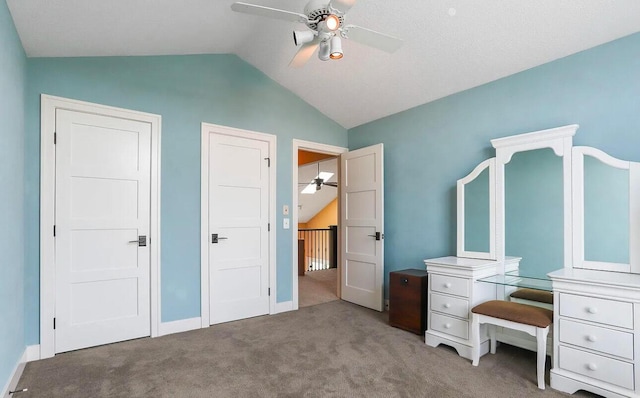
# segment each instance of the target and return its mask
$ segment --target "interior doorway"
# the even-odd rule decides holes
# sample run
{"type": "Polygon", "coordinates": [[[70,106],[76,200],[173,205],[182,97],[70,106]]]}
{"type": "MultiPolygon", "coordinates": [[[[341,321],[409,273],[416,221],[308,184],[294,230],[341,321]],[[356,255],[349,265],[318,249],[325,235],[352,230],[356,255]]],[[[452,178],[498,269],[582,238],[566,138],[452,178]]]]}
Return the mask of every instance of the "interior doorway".
{"type": "Polygon", "coordinates": [[[310,306],[340,299],[339,244],[338,229],[340,203],[339,186],[339,155],[347,151],[346,148],[333,147],[310,142],[294,141],[294,168],[293,172],[294,196],[292,217],[294,245],[294,280],[293,293],[294,309],[310,306]]]}
{"type": "Polygon", "coordinates": [[[338,157],[330,154],[319,153],[298,149],[298,219],[296,220],[298,228],[298,271],[299,307],[305,307],[338,300],[337,283],[338,258],[337,253],[337,236],[339,215],[338,210],[338,157]]]}

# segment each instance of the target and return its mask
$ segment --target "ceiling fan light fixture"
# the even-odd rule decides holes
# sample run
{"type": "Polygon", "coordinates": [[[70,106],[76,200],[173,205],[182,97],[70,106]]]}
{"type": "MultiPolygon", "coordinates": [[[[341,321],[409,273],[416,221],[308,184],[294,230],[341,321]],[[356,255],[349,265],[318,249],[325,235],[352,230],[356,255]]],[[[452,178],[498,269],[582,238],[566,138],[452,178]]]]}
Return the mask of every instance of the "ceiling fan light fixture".
{"type": "Polygon", "coordinates": [[[326,61],[330,59],[330,46],[328,42],[326,41],[321,41],[319,45],[318,56],[319,60],[326,61]]]}
{"type": "Polygon", "coordinates": [[[313,32],[311,31],[293,31],[293,36],[294,44],[297,46],[306,44],[314,40],[315,36],[313,32]]]}
{"type": "Polygon", "coordinates": [[[338,16],[334,14],[330,14],[325,18],[324,23],[324,27],[329,31],[336,31],[340,26],[340,20],[338,16]]]}
{"type": "Polygon", "coordinates": [[[331,38],[330,43],[330,58],[334,60],[340,59],[343,58],[343,53],[341,45],[341,41],[340,37],[336,36],[335,36],[331,38]]]}

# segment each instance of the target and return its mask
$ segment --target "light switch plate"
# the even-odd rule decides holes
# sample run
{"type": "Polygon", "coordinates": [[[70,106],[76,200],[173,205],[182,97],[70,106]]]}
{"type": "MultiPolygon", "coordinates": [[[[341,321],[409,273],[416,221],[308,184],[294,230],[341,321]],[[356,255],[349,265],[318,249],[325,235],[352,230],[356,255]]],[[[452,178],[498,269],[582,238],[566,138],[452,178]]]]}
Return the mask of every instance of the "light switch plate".
{"type": "Polygon", "coordinates": [[[283,205],[283,215],[289,215],[289,206],[287,205],[283,205]]]}
{"type": "Polygon", "coordinates": [[[283,221],[283,229],[289,229],[290,227],[290,219],[288,218],[284,218],[283,221]]]}

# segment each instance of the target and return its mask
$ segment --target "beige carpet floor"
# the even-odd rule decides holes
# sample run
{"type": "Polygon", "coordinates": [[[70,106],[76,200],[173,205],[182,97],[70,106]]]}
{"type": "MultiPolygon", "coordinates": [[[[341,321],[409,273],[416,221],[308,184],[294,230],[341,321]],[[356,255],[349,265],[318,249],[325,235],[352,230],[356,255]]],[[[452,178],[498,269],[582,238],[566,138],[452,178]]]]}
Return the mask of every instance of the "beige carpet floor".
{"type": "Polygon", "coordinates": [[[561,397],[566,395],[551,389],[537,390],[534,353],[503,345],[499,347],[497,354],[483,357],[478,368],[446,347],[430,348],[424,344],[422,337],[388,326],[386,313],[380,313],[341,301],[334,302],[303,308],[297,311],[216,325],[208,328],[151,339],[147,338],[61,354],[49,359],[28,363],[18,386],[30,389],[15,398],[48,397],[316,397],[428,397],[441,398],[488,397],[561,397]]]}
{"type": "Polygon", "coordinates": [[[326,270],[320,270],[307,272],[304,276],[298,276],[299,304],[299,308],[330,302],[338,299],[337,294],[337,268],[331,268],[326,270]]]}

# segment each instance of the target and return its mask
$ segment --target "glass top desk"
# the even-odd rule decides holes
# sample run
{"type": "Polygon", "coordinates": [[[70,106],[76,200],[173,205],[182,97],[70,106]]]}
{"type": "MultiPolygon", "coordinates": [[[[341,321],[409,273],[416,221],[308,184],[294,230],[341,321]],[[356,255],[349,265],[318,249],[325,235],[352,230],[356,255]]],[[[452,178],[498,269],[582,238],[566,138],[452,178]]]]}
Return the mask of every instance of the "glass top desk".
{"type": "Polygon", "coordinates": [[[521,288],[526,288],[547,291],[552,291],[552,287],[551,280],[545,275],[538,275],[534,276],[521,274],[523,273],[517,270],[516,270],[505,273],[477,279],[478,282],[492,283],[498,285],[509,286],[521,288]]]}

